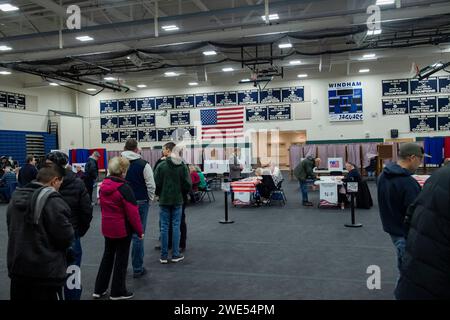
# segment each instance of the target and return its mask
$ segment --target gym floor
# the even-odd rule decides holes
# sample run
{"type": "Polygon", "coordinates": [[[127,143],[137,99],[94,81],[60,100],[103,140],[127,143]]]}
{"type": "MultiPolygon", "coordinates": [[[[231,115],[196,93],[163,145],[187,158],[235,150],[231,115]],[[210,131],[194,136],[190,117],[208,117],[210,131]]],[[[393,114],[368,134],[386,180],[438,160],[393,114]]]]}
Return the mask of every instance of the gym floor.
{"type": "MultiPolygon", "coordinates": [[[[148,273],[139,279],[133,279],[130,259],[127,283],[129,290],[135,293],[135,299],[194,300],[227,299],[231,300],[248,299],[294,300],[303,299],[392,299],[397,275],[395,250],[387,234],[383,232],[377,208],[375,183],[369,182],[374,205],[371,210],[356,209],[357,222],[363,223],[363,228],[351,229],[343,226],[350,221],[350,210],[307,208],[301,206],[297,182],[286,180],[283,185],[288,201],[285,207],[276,205],[257,208],[230,208],[229,216],[236,223],[225,225],[218,223],[224,216],[224,194],[220,191],[215,192],[216,201],[211,203],[206,200],[201,203],[188,206],[186,210],[188,231],[187,246],[184,261],[176,264],[160,265],[158,252],[154,248],[158,243],[158,208],[155,204],[151,206],[145,241],[145,263],[148,273]],[[369,276],[366,271],[371,264],[381,268],[381,289],[369,290],[366,283],[369,276]]],[[[83,252],[82,269],[83,299],[90,299],[103,250],[103,239],[100,229],[100,208],[95,206],[92,227],[82,241],[83,252]]],[[[6,226],[6,204],[0,204],[0,299],[9,299],[9,281],[6,264],[7,233],[6,226]]],[[[310,200],[317,204],[319,195],[317,191],[310,193],[310,200]]]]}

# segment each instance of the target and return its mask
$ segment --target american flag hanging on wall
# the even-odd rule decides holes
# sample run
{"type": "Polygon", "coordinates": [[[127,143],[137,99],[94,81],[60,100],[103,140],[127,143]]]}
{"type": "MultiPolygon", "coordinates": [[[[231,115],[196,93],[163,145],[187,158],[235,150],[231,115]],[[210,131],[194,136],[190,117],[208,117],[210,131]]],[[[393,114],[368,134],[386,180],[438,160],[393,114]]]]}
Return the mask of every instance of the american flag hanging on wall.
{"type": "Polygon", "coordinates": [[[244,135],[244,107],[222,107],[224,108],[205,109],[201,111],[202,134],[201,132],[202,140],[242,138],[244,135]]]}

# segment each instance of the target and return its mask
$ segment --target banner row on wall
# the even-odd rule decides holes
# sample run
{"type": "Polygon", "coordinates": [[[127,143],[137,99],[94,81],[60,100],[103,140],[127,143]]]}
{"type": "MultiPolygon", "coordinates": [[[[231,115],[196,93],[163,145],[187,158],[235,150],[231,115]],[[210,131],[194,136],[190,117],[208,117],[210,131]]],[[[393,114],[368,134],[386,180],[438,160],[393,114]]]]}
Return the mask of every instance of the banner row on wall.
{"type": "Polygon", "coordinates": [[[127,139],[133,138],[136,139],[140,142],[172,141],[173,137],[178,140],[185,139],[189,139],[195,136],[195,127],[176,128],[170,127],[172,128],[144,128],[136,130],[137,129],[113,130],[102,130],[101,135],[103,144],[114,143],[125,143],[127,139]]]}
{"type": "Polygon", "coordinates": [[[422,80],[414,79],[405,79],[383,80],[382,83],[382,93],[383,97],[393,96],[410,95],[417,95],[439,93],[450,93],[450,76],[443,77],[431,77],[427,79],[422,80]]]}
{"type": "MultiPolygon", "coordinates": [[[[156,126],[156,113],[143,113],[141,114],[131,114],[115,116],[105,116],[100,118],[100,126],[101,130],[129,129],[138,128],[151,128],[156,126]]],[[[246,107],[246,122],[292,120],[292,108],[290,104],[285,105],[263,106],[256,106],[246,107]]],[[[175,111],[170,113],[170,126],[188,126],[192,124],[191,121],[190,111],[175,111]]]]}
{"type": "Polygon", "coordinates": [[[425,115],[411,116],[409,117],[410,127],[410,131],[419,133],[420,132],[444,131],[450,131],[450,113],[445,115],[425,115]]]}
{"type": "Polygon", "coordinates": [[[21,94],[6,92],[0,92],[0,107],[13,109],[24,110],[26,109],[26,99],[25,95],[21,94]]]}
{"type": "Polygon", "coordinates": [[[383,99],[382,104],[383,115],[398,115],[410,113],[411,114],[429,113],[444,112],[450,112],[450,96],[430,96],[432,97],[409,98],[383,99]]]}
{"type": "Polygon", "coordinates": [[[223,106],[247,105],[264,104],[283,103],[304,102],[304,87],[287,87],[281,88],[266,89],[260,91],[256,89],[252,90],[237,91],[217,92],[210,93],[152,97],[111,100],[104,100],[100,101],[100,114],[117,113],[142,112],[156,110],[178,109],[223,106]]]}

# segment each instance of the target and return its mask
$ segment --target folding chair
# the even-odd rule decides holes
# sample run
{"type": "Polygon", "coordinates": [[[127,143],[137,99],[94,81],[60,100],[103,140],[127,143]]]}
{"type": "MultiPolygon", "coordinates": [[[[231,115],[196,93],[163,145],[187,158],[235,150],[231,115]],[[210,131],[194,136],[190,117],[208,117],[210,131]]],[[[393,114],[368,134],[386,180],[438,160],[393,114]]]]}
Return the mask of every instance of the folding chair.
{"type": "Polygon", "coordinates": [[[215,197],[213,192],[210,186],[208,181],[207,180],[207,185],[205,189],[199,189],[200,195],[200,201],[203,201],[204,197],[207,196],[209,201],[210,203],[211,201],[211,195],[214,202],[215,201],[215,197]]]}
{"type": "Polygon", "coordinates": [[[283,180],[281,180],[277,185],[275,190],[272,191],[270,197],[271,202],[274,201],[282,202],[283,206],[286,204],[287,199],[285,195],[284,191],[282,188],[282,184],[283,180]]]}

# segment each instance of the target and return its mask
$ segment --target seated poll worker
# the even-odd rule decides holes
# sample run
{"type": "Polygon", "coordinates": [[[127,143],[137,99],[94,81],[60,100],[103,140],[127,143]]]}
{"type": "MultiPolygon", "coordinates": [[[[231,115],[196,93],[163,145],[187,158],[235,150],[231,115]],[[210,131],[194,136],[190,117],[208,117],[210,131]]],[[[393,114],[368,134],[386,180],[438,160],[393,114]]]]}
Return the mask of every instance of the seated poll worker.
{"type": "Polygon", "coordinates": [[[360,174],[355,164],[352,163],[347,161],[345,164],[345,167],[348,172],[346,176],[341,180],[345,184],[340,187],[340,189],[338,195],[338,201],[341,205],[342,209],[345,205],[349,205],[349,201],[347,197],[346,185],[344,185],[348,182],[361,182],[362,179],[360,174]]]}
{"type": "Polygon", "coordinates": [[[262,203],[266,203],[269,201],[270,195],[272,191],[276,190],[276,188],[272,175],[268,174],[266,174],[265,170],[262,168],[258,168],[255,170],[255,174],[258,180],[257,181],[256,188],[261,198],[260,200],[262,203]]]}

